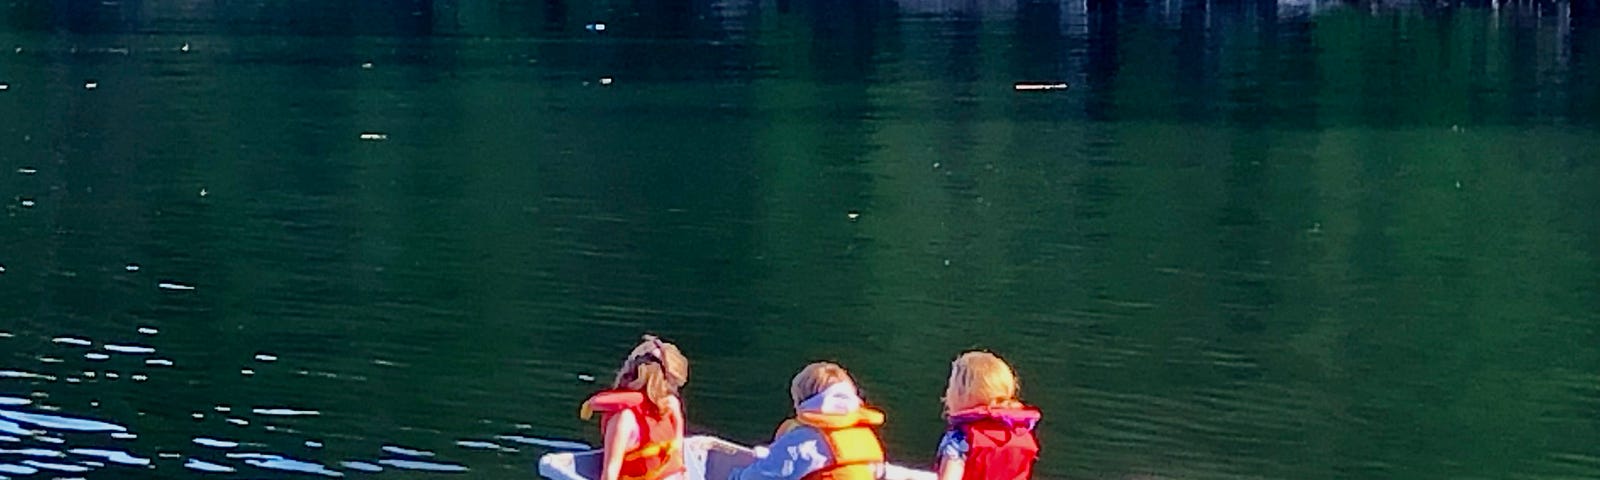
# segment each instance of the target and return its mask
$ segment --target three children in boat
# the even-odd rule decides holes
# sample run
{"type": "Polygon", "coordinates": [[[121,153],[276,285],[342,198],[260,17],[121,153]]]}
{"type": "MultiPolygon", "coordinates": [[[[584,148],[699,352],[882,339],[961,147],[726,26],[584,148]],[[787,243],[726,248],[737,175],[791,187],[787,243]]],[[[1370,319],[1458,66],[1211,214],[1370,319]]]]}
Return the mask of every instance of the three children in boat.
{"type": "MultiPolygon", "coordinates": [[[[865,404],[848,372],[836,363],[818,362],[806,366],[792,379],[790,391],[795,410],[794,417],[781,423],[768,447],[758,447],[755,463],[733,471],[727,480],[874,480],[884,478],[885,453],[875,429],[885,423],[884,413],[865,404]]],[[[673,344],[649,336],[628,355],[611,389],[603,391],[583,403],[583,418],[599,411],[604,442],[601,480],[678,480],[686,472],[681,449],[684,418],[678,392],[688,380],[687,361],[673,344]]],[[[1018,399],[1018,379],[1006,362],[986,350],[965,352],[954,360],[943,399],[948,427],[938,445],[938,480],[1028,480],[1040,448],[1033,431],[1040,418],[1039,412],[1018,399]]]]}

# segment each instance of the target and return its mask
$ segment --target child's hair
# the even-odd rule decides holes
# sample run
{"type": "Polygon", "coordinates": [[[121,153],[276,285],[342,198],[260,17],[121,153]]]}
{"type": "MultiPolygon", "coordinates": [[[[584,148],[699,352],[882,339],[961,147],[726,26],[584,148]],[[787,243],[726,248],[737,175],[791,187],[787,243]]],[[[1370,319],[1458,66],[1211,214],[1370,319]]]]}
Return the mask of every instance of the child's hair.
{"type": "Polygon", "coordinates": [[[827,362],[815,362],[806,366],[792,379],[790,391],[793,402],[798,406],[802,401],[821,392],[832,385],[843,382],[852,382],[851,377],[845,369],[835,363],[827,362]]]}
{"type": "Polygon", "coordinates": [[[1018,399],[1019,381],[1010,366],[995,354],[985,351],[966,351],[953,362],[948,384],[943,401],[947,414],[963,409],[982,406],[1012,408],[1021,407],[1018,399]]]}
{"type": "Polygon", "coordinates": [[[642,343],[633,349],[618,372],[612,388],[635,390],[643,392],[651,402],[659,408],[666,408],[668,399],[678,394],[679,389],[688,381],[688,362],[675,345],[663,342],[653,335],[644,335],[642,343]]]}

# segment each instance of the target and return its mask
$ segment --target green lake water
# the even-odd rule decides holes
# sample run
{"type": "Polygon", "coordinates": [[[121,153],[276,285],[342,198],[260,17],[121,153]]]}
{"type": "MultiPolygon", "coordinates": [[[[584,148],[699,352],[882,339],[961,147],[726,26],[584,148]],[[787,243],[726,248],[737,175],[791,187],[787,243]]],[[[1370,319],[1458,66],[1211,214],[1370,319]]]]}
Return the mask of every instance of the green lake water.
{"type": "Polygon", "coordinates": [[[928,467],[942,428],[939,401],[951,358],[966,348],[991,348],[1013,362],[1028,400],[1044,410],[1039,478],[1506,479],[1600,478],[1600,17],[1592,2],[1403,6],[1310,2],[686,1],[22,2],[0,5],[0,410],[0,478],[315,478],[319,475],[401,478],[529,478],[547,440],[598,441],[576,409],[647,331],[679,343],[693,364],[685,401],[694,431],[759,443],[788,412],[787,381],[806,362],[825,359],[843,363],[890,419],[883,432],[894,460],[928,467]],[[1067,91],[1015,92],[1017,81],[1068,82],[1067,91]]]}

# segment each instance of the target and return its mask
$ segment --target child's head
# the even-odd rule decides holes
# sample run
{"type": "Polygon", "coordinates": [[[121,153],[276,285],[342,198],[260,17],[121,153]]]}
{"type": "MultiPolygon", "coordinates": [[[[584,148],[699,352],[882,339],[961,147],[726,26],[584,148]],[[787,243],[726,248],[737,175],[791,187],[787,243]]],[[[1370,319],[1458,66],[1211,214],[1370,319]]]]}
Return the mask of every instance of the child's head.
{"type": "Polygon", "coordinates": [[[633,349],[618,372],[613,387],[644,392],[649,399],[660,408],[665,408],[667,399],[676,395],[688,378],[688,362],[675,345],[664,342],[651,335],[644,335],[642,343],[633,349]]]}
{"type": "Polygon", "coordinates": [[[854,383],[847,372],[839,365],[829,362],[816,362],[806,366],[792,379],[790,391],[793,402],[797,407],[803,401],[824,391],[830,386],[840,383],[854,383]]]}
{"type": "Polygon", "coordinates": [[[943,399],[946,413],[983,406],[1000,407],[1015,407],[1020,405],[1017,399],[1019,381],[1008,364],[994,354],[984,351],[968,351],[959,356],[953,363],[946,391],[943,399]]]}

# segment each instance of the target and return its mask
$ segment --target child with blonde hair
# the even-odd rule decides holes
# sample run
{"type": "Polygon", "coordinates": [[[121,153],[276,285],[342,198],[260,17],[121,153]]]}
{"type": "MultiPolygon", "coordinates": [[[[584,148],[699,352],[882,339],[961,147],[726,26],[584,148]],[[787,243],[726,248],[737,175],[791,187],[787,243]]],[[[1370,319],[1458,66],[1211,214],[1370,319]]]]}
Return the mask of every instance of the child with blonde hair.
{"type": "Polygon", "coordinates": [[[688,363],[677,347],[646,334],[641,343],[632,350],[618,372],[611,389],[596,394],[584,403],[580,415],[586,420],[599,411],[603,438],[603,459],[600,480],[660,480],[681,478],[686,471],[681,446],[684,435],[684,418],[679,392],[688,379],[688,363]]]}
{"type": "Polygon", "coordinates": [[[992,353],[984,351],[968,351],[959,356],[953,363],[944,399],[945,413],[949,427],[939,446],[938,480],[1028,480],[1040,448],[1033,431],[1040,418],[1039,410],[1022,403],[1018,398],[1018,379],[1008,364],[992,353]]]}
{"type": "Polygon", "coordinates": [[[817,362],[806,366],[792,379],[790,391],[796,414],[780,426],[770,447],[758,450],[758,459],[751,465],[731,472],[729,480],[874,480],[882,477],[884,466],[884,451],[875,429],[884,423],[883,412],[865,405],[850,375],[839,365],[828,362],[817,362]]]}

